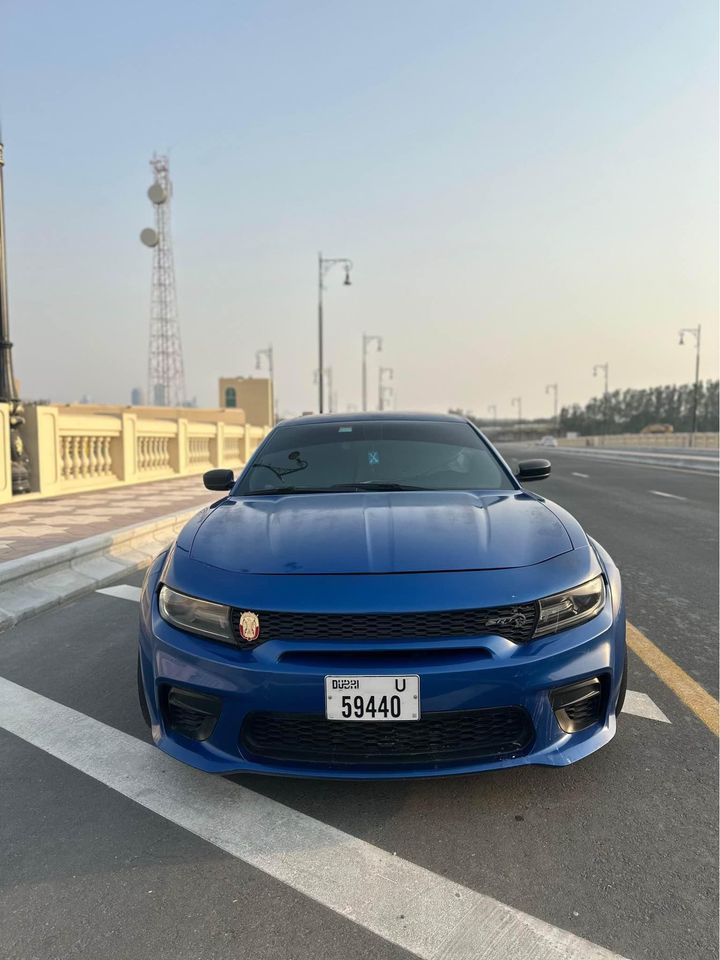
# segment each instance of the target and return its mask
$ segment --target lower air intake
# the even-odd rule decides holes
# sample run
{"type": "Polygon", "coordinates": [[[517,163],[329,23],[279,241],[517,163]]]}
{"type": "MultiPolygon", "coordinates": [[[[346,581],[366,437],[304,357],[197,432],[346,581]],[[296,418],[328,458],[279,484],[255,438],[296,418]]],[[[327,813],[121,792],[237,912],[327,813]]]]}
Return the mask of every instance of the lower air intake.
{"type": "Polygon", "coordinates": [[[170,687],[167,691],[164,704],[166,721],[168,728],[193,740],[202,741],[208,739],[212,733],[220,713],[221,704],[219,698],[178,687],[170,687]]]}
{"type": "Polygon", "coordinates": [[[554,712],[559,725],[564,732],[573,733],[583,730],[600,721],[603,714],[605,697],[603,691],[603,684],[598,676],[590,679],[555,689],[550,696],[554,712]]]}
{"type": "Polygon", "coordinates": [[[284,761],[322,765],[358,764],[372,766],[407,764],[432,765],[461,761],[504,759],[521,755],[529,749],[534,738],[534,729],[528,713],[519,706],[427,714],[416,722],[355,722],[331,721],[320,715],[259,712],[249,714],[242,727],[240,741],[242,752],[258,761],[284,761]]]}

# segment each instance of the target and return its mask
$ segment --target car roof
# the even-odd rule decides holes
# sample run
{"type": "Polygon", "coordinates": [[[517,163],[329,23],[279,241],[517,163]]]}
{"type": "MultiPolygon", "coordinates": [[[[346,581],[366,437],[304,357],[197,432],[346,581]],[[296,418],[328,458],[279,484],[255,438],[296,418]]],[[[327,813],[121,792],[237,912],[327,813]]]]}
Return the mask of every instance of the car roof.
{"type": "Polygon", "coordinates": [[[468,423],[467,417],[452,414],[413,412],[381,411],[335,413],[306,415],[281,421],[276,428],[281,428],[287,425],[299,424],[361,422],[365,421],[397,421],[401,420],[412,421],[455,422],[468,423]]]}

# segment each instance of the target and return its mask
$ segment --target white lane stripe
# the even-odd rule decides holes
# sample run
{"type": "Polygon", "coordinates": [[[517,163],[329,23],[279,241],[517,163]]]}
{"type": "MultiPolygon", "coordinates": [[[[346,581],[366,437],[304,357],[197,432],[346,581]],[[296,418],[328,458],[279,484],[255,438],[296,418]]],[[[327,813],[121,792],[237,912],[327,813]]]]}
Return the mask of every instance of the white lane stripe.
{"type": "Polygon", "coordinates": [[[136,586],[125,584],[114,586],[99,589],[95,592],[136,602],[139,602],[141,597],[141,588],[136,586]]]}
{"type": "Polygon", "coordinates": [[[223,778],[204,774],[173,760],[150,745],[0,677],[0,726],[125,796],[378,935],[425,960],[579,960],[618,960],[618,955],[405,860],[223,778]]]}
{"type": "Polygon", "coordinates": [[[576,472],[572,472],[572,476],[580,477],[581,478],[588,479],[589,475],[584,473],[576,472]]]}
{"type": "Polygon", "coordinates": [[[658,496],[666,498],[676,499],[677,500],[684,501],[688,498],[681,496],[675,495],[673,494],[655,490],[650,490],[649,493],[658,496]]]}
{"type": "Polygon", "coordinates": [[[670,724],[671,722],[663,712],[648,695],[640,692],[628,690],[622,712],[670,724]]]}

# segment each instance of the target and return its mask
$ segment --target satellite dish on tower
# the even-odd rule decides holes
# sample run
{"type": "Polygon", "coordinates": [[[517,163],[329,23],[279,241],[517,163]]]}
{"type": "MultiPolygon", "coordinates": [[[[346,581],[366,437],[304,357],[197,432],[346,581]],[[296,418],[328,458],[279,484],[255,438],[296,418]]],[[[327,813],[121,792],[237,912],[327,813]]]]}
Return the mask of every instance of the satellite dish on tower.
{"type": "Polygon", "coordinates": [[[148,189],[147,194],[152,203],[158,205],[165,203],[167,199],[167,195],[164,189],[160,183],[155,182],[148,189]]]}
{"type": "Polygon", "coordinates": [[[146,228],[141,231],[140,236],[141,242],[146,246],[152,248],[156,247],[159,242],[159,237],[156,231],[152,228],[146,228]]]}

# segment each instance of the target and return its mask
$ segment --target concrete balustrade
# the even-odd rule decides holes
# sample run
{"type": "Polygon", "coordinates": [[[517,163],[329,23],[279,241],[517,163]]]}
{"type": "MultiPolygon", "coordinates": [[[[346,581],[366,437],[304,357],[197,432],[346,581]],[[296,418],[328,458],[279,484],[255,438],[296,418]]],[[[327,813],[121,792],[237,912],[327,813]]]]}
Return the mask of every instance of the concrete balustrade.
{"type": "Polygon", "coordinates": [[[26,405],[22,438],[30,459],[32,493],[12,498],[9,444],[9,407],[0,403],[0,503],[54,496],[152,480],[197,474],[214,467],[240,468],[244,464],[270,429],[268,425],[247,425],[244,410],[84,405],[26,405]]]}

